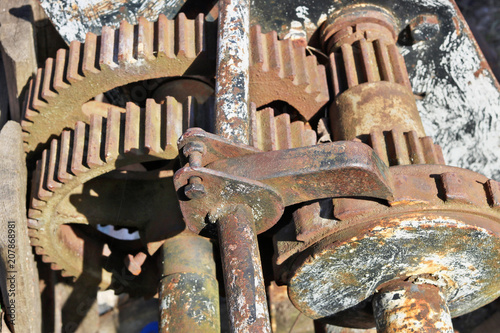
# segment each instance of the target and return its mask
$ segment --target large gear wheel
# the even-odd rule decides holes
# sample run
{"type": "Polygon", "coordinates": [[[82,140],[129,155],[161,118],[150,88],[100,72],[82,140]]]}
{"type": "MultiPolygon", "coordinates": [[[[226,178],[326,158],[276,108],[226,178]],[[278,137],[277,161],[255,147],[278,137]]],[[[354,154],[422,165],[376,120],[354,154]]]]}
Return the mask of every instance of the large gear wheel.
{"type": "MultiPolygon", "coordinates": [[[[34,173],[29,216],[30,237],[33,245],[44,261],[52,263],[52,268],[62,270],[64,275],[78,277],[85,268],[85,253],[90,248],[103,250],[103,240],[91,235],[79,235],[79,241],[67,224],[109,224],[114,226],[138,229],[143,242],[150,244],[162,240],[172,230],[182,231],[184,227],[172,184],[171,165],[152,175],[148,182],[146,175],[137,182],[126,175],[112,177],[100,176],[118,168],[152,160],[173,160],[178,156],[177,140],[188,127],[206,127],[210,108],[206,106],[197,107],[193,99],[189,99],[183,105],[172,98],[167,98],[164,104],[158,104],[149,99],[144,110],[131,103],[127,103],[126,114],[121,113],[115,108],[111,108],[107,116],[92,115],[89,126],[83,122],[77,122],[75,130],[65,130],[60,139],[52,140],[50,149],[44,150],[34,173]],[[158,229],[158,224],[153,223],[159,218],[163,218],[161,225],[165,226],[167,230],[158,229]],[[122,193],[123,197],[116,200],[116,193],[122,193]],[[137,209],[146,206],[150,209],[137,209]]],[[[316,143],[316,134],[301,121],[291,122],[289,114],[282,114],[275,117],[272,109],[268,108],[257,112],[253,107],[252,118],[252,145],[265,151],[312,145],[316,143]]],[[[108,288],[112,282],[112,274],[101,265],[91,273],[101,280],[101,288],[108,288]]],[[[128,244],[122,242],[117,248],[124,248],[128,244]]],[[[141,249],[152,254],[154,249],[141,249]]],[[[122,251],[121,263],[127,251],[122,251]]]]}
{"type": "MultiPolygon", "coordinates": [[[[182,12],[176,20],[167,20],[162,14],[155,24],[141,17],[136,27],[123,20],[118,31],[104,26],[101,37],[88,32],[84,45],[76,41],[70,44],[69,51],[60,48],[55,59],[49,58],[30,85],[23,123],[25,146],[27,152],[37,158],[42,149],[46,148],[51,139],[59,136],[64,129],[72,129],[77,121],[89,123],[93,107],[83,108],[85,104],[101,93],[134,82],[151,79],[194,75],[213,79],[215,68],[215,25],[205,21],[202,14],[194,20],[188,20],[182,12]]],[[[260,108],[277,100],[277,96],[284,96],[284,100],[308,120],[321,109],[329,99],[328,88],[324,66],[318,64],[316,57],[312,55],[306,56],[306,47],[293,44],[291,40],[278,40],[276,33],[261,34],[259,26],[255,26],[251,32],[250,99],[260,108]]]]}

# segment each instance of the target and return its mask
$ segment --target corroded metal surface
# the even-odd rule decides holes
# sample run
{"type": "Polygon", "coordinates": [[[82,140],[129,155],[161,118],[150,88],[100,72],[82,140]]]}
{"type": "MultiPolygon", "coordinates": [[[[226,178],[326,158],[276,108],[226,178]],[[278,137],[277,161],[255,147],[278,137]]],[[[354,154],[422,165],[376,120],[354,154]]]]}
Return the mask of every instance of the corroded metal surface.
{"type": "Polygon", "coordinates": [[[250,10],[250,0],[220,0],[219,5],[219,13],[218,46],[215,97],[216,95],[216,133],[225,138],[248,145],[250,128],[249,95],[250,39],[250,24],[249,20],[250,10]]]}
{"type": "Polygon", "coordinates": [[[334,92],[334,101],[330,108],[331,129],[335,140],[352,140],[369,134],[374,127],[386,131],[398,127],[404,131],[416,131],[419,136],[426,136],[411,89],[404,61],[396,46],[397,36],[394,30],[394,18],[382,8],[374,6],[347,6],[336,16],[330,17],[321,29],[323,48],[329,52],[332,85],[334,92]]]}
{"type": "Polygon", "coordinates": [[[182,14],[175,20],[168,20],[162,14],[157,22],[153,23],[141,18],[137,26],[133,26],[126,22],[122,22],[118,31],[104,26],[101,37],[89,32],[84,45],[75,41],[70,44],[69,50],[59,49],[55,60],[48,58],[43,69],[39,69],[36,78],[31,82],[29,97],[26,103],[25,118],[22,125],[25,132],[26,151],[40,153],[49,140],[58,135],[66,128],[74,128],[74,124],[78,121],[90,122],[90,114],[83,114],[82,105],[99,94],[131,82],[149,79],[193,74],[200,75],[213,73],[214,49],[210,40],[209,25],[201,14],[194,20],[189,20],[182,14]],[[159,32],[155,39],[155,30],[159,32]]]}
{"type": "Polygon", "coordinates": [[[163,271],[159,289],[160,297],[160,332],[207,332],[216,333],[220,332],[219,294],[214,257],[213,245],[211,240],[195,235],[185,233],[166,240],[162,248],[163,256],[163,271]]]}
{"type": "Polygon", "coordinates": [[[78,41],[83,42],[88,31],[97,35],[103,26],[111,26],[117,28],[122,20],[125,20],[132,24],[137,24],[138,18],[143,17],[151,21],[155,21],[161,13],[169,19],[173,19],[187,0],[172,0],[164,1],[148,0],[144,1],[136,0],[127,1],[99,0],[95,1],[81,0],[64,0],[60,1],[48,0],[41,0],[40,3],[45,12],[68,44],[73,41],[78,41]]]}
{"type": "MultiPolygon", "coordinates": [[[[194,200],[180,198],[180,203],[186,222],[191,230],[198,232],[207,226],[207,221],[215,222],[227,208],[235,204],[247,204],[252,208],[257,232],[262,232],[273,226],[281,216],[284,207],[302,202],[330,197],[347,196],[362,196],[388,199],[392,197],[391,180],[387,172],[387,168],[368,146],[355,142],[339,142],[316,146],[257,153],[215,161],[205,167],[186,166],[175,173],[174,180],[177,191],[187,185],[191,176],[206,180],[204,184],[207,194],[201,198],[194,200]]],[[[208,141],[202,138],[211,136],[198,129],[191,129],[184,137],[196,137],[208,147],[208,141]],[[196,136],[191,132],[201,132],[196,136]]],[[[225,142],[230,152],[232,143],[225,142]]],[[[185,144],[181,140],[180,147],[185,144]]]]}
{"type": "Polygon", "coordinates": [[[381,290],[374,297],[373,303],[374,315],[377,325],[377,332],[383,333],[402,332],[440,332],[453,333],[454,331],[445,297],[438,287],[434,285],[422,283],[422,284],[405,281],[394,282],[381,290]]]}
{"type": "MultiPolygon", "coordinates": [[[[73,128],[77,120],[89,123],[91,114],[111,106],[91,99],[102,93],[130,83],[157,78],[169,78],[185,75],[211,79],[215,72],[215,24],[204,21],[202,14],[194,20],[187,20],[184,14],[180,14],[176,20],[167,20],[162,14],[155,24],[141,18],[137,27],[122,21],[120,29],[115,31],[108,27],[103,28],[101,37],[89,33],[84,44],[72,41],[69,50],[60,49],[55,59],[49,58],[30,84],[23,124],[25,147],[30,159],[37,158],[52,138],[59,136],[64,129],[73,128]]],[[[259,107],[281,99],[280,94],[286,94],[288,102],[309,118],[321,109],[328,100],[328,90],[324,67],[318,64],[315,56],[305,57],[306,50],[304,46],[293,47],[278,41],[276,35],[263,36],[259,33],[253,33],[251,47],[252,60],[247,65],[251,81],[247,83],[251,100],[259,107]]],[[[175,81],[171,80],[153,96],[159,101],[164,97],[165,90],[170,93],[175,81]]],[[[186,95],[199,95],[199,91],[185,91],[186,95]]],[[[190,84],[187,88],[197,90],[199,85],[190,84]]],[[[180,78],[179,82],[187,82],[188,78],[180,78]]],[[[247,123],[247,134],[251,131],[247,123]]],[[[249,100],[247,94],[244,105],[249,100]]],[[[203,93],[205,99],[208,92],[203,93]]],[[[227,102],[224,107],[230,107],[227,102]]]]}
{"type": "Polygon", "coordinates": [[[227,300],[228,313],[232,332],[271,332],[268,308],[257,239],[254,220],[252,215],[253,213],[249,206],[238,205],[233,207],[217,220],[218,231],[227,300]]]}
{"type": "Polygon", "coordinates": [[[390,168],[393,179],[395,198],[390,203],[391,207],[368,200],[356,200],[358,209],[344,213],[341,200],[335,201],[334,216],[323,222],[329,226],[327,235],[318,233],[303,243],[291,238],[277,238],[277,252],[286,255],[280,259],[284,264],[281,277],[289,281],[291,299],[300,309],[313,318],[328,318],[333,324],[348,323],[362,327],[373,326],[374,322],[363,311],[361,302],[372,295],[380,284],[395,278],[421,274],[430,274],[440,278],[447,287],[447,302],[453,316],[461,315],[490,302],[498,296],[499,290],[496,263],[499,244],[500,218],[494,198],[498,190],[498,183],[467,170],[443,166],[408,165],[390,168]],[[295,252],[304,251],[293,265],[295,272],[292,276],[285,274],[293,261],[285,262],[295,252]],[[333,315],[342,310],[338,317],[333,315]],[[309,279],[314,275],[314,283],[309,279]]]}

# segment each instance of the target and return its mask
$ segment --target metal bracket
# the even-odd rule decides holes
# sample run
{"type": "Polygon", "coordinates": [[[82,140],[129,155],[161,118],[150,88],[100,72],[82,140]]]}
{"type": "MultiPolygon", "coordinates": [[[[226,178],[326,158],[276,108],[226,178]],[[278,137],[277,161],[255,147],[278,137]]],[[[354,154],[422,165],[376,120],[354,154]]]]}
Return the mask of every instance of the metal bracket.
{"type": "Polygon", "coordinates": [[[227,208],[240,204],[251,206],[257,233],[265,232],[278,221],[282,214],[285,206],[318,199],[333,197],[368,197],[389,200],[393,198],[389,169],[378,157],[369,146],[358,142],[346,141],[299,148],[266,152],[262,152],[252,147],[232,142],[197,128],[187,130],[178,143],[180,149],[189,151],[189,147],[195,145],[205,146],[205,151],[200,164],[205,167],[187,165],[175,173],[174,181],[185,220],[191,230],[199,232],[209,223],[215,223],[227,208]],[[190,179],[201,179],[204,194],[190,200],[185,196],[183,191],[190,182],[190,179]]]}

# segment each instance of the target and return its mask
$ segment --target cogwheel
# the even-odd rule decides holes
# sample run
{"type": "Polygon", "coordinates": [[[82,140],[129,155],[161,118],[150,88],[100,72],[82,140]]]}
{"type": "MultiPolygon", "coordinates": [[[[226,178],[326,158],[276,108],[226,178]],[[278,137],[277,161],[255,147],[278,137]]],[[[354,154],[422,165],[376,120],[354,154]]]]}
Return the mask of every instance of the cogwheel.
{"type": "MultiPolygon", "coordinates": [[[[184,228],[171,178],[173,171],[164,169],[151,175],[149,182],[146,175],[136,182],[128,176],[106,178],[105,174],[118,168],[146,161],[175,159],[178,155],[177,140],[186,128],[197,126],[207,129],[213,103],[198,107],[194,99],[188,99],[183,105],[169,96],[164,104],[157,104],[152,100],[147,101],[145,111],[131,103],[127,104],[125,114],[113,106],[106,117],[96,114],[92,114],[89,125],[81,121],[76,124],[75,130],[64,130],[60,139],[52,139],[50,149],[44,150],[34,173],[29,214],[29,225],[32,244],[45,261],[51,262],[53,268],[63,270],[64,275],[78,277],[85,269],[83,244],[88,248],[102,248],[102,244],[92,245],[103,241],[94,236],[78,235],[85,242],[75,242],[67,223],[98,225],[106,224],[129,228],[138,228],[144,243],[160,242],[163,235],[150,222],[162,216],[164,220],[160,224],[178,230],[184,228]],[[146,206],[150,209],[136,209],[146,206]],[[97,183],[92,181],[99,176],[97,183]],[[116,195],[122,192],[123,198],[116,195]]],[[[274,117],[274,111],[269,108],[257,112],[253,104],[252,111],[252,145],[263,150],[283,149],[315,144],[317,135],[302,122],[291,122],[288,113],[274,117]]],[[[101,279],[101,289],[111,286],[112,274],[101,266],[90,273],[101,279]]],[[[127,251],[117,261],[122,263],[127,251]]],[[[124,249],[127,243],[117,242],[124,249]]],[[[149,254],[155,251],[149,248],[149,254]]]]}
{"type": "Polygon", "coordinates": [[[389,166],[416,164],[445,164],[441,147],[433,143],[433,139],[429,136],[423,137],[419,137],[416,131],[412,131],[404,132],[397,127],[389,131],[383,131],[379,129],[372,129],[369,135],[359,140],[372,147],[379,157],[389,166]]]}
{"type": "MultiPolygon", "coordinates": [[[[56,59],[48,58],[44,69],[39,69],[35,79],[31,82],[25,109],[25,118],[22,123],[24,134],[25,148],[29,155],[37,158],[52,138],[58,137],[64,129],[72,129],[77,121],[90,122],[90,113],[99,112],[93,107],[83,106],[97,95],[128,83],[151,79],[189,75],[194,75],[213,78],[215,71],[215,24],[204,21],[202,14],[194,20],[188,20],[182,12],[175,21],[166,19],[162,14],[155,24],[140,17],[138,26],[133,26],[124,21],[116,31],[104,26],[101,37],[88,33],[84,44],[72,42],[68,51],[64,49],[58,50],[56,59]]],[[[251,29],[250,99],[260,108],[284,96],[287,102],[308,119],[324,106],[329,98],[324,65],[318,65],[316,56],[306,56],[305,46],[294,46],[290,40],[278,40],[276,33],[260,34],[260,26],[251,29]]]]}
{"type": "Polygon", "coordinates": [[[25,119],[22,124],[25,135],[25,148],[27,152],[40,151],[49,140],[58,135],[66,128],[73,128],[77,121],[90,122],[90,115],[82,112],[82,106],[97,95],[128,83],[150,79],[194,74],[213,77],[215,50],[210,48],[216,41],[208,39],[216,34],[210,28],[215,27],[213,23],[205,22],[202,14],[194,20],[188,20],[182,12],[176,20],[169,20],[162,14],[155,24],[139,17],[139,24],[134,26],[122,20],[118,31],[104,26],[101,37],[88,32],[84,45],[74,40],[70,45],[69,50],[62,49],[58,50],[56,59],[48,58],[43,69],[39,69],[35,78],[31,83],[25,110],[25,119]]]}
{"type": "Polygon", "coordinates": [[[329,100],[329,95],[325,67],[318,64],[316,57],[312,55],[306,56],[306,50],[304,46],[294,44],[291,39],[279,40],[275,31],[265,34],[261,34],[261,27],[257,25],[251,28],[251,58],[249,95],[251,100],[259,106],[268,104],[278,99],[281,95],[285,101],[292,106],[307,120],[314,116],[329,100]]]}

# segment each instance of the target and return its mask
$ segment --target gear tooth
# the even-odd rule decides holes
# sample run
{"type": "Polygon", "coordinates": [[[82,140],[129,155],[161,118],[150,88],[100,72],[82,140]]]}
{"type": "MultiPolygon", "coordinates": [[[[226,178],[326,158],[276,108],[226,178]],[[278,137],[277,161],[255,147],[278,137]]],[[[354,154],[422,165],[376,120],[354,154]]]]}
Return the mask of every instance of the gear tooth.
{"type": "Polygon", "coordinates": [[[85,172],[87,169],[84,165],[84,160],[85,152],[84,154],[85,146],[87,125],[83,122],[77,122],[75,129],[73,133],[73,149],[71,163],[71,172],[75,175],[85,172]]]}
{"type": "Polygon", "coordinates": [[[52,196],[52,192],[51,192],[47,189],[47,185],[48,161],[48,150],[44,150],[42,154],[42,158],[40,164],[40,175],[38,179],[39,180],[37,184],[35,185],[37,189],[37,198],[44,201],[52,196]]]}
{"type": "Polygon", "coordinates": [[[28,228],[35,229],[37,229],[38,228],[40,224],[38,220],[33,218],[28,218],[27,220],[27,224],[28,228]]]}
{"type": "Polygon", "coordinates": [[[291,131],[292,144],[292,148],[304,147],[303,134],[305,129],[304,127],[304,123],[301,121],[296,121],[291,123],[290,127],[291,131]]]}
{"type": "Polygon", "coordinates": [[[264,151],[272,151],[277,149],[276,136],[276,129],[274,115],[274,110],[271,108],[266,108],[258,112],[257,121],[259,132],[261,133],[261,137],[259,137],[259,143],[258,148],[264,151]]]}
{"type": "Polygon", "coordinates": [[[56,174],[58,159],[58,141],[57,139],[53,139],[51,143],[51,146],[49,152],[48,170],[47,177],[47,188],[51,191],[52,191],[57,188],[60,188],[62,184],[56,181],[56,174]]]}
{"type": "Polygon", "coordinates": [[[370,145],[374,150],[377,155],[384,161],[386,165],[390,165],[386,146],[383,131],[378,128],[373,128],[370,133],[369,138],[370,136],[370,145]]]}
{"type": "Polygon", "coordinates": [[[388,49],[389,55],[392,60],[391,64],[397,63],[398,65],[392,67],[394,72],[395,82],[405,86],[412,91],[412,88],[409,79],[405,64],[402,56],[398,48],[395,43],[388,44],[388,49]]]}
{"type": "Polygon", "coordinates": [[[34,247],[38,246],[40,243],[39,239],[35,237],[31,236],[38,231],[35,229],[28,229],[28,232],[30,243],[31,246],[34,247]]]}
{"type": "Polygon", "coordinates": [[[265,35],[267,49],[266,47],[265,51],[267,54],[266,58],[267,66],[266,66],[268,71],[275,71],[279,74],[281,74],[280,62],[280,58],[277,34],[274,30],[265,35]]]}
{"type": "Polygon", "coordinates": [[[168,20],[162,13],[159,17],[157,24],[158,24],[158,56],[164,56],[170,58],[175,58],[175,25],[173,20],[168,20]]]}
{"type": "Polygon", "coordinates": [[[316,101],[321,103],[325,102],[325,103],[329,101],[328,82],[327,80],[326,69],[324,65],[319,65],[317,66],[318,74],[318,96],[316,97],[316,101]]]}
{"type": "Polygon", "coordinates": [[[178,57],[194,58],[196,56],[195,45],[195,41],[189,37],[193,36],[194,30],[194,22],[187,19],[185,13],[179,13],[176,20],[175,19],[177,34],[176,33],[177,41],[177,46],[176,53],[178,57]]]}
{"type": "Polygon", "coordinates": [[[367,82],[375,82],[380,81],[380,76],[378,71],[376,59],[373,44],[368,42],[364,37],[359,40],[359,45],[361,53],[361,56],[363,63],[364,74],[367,82]]]}
{"type": "Polygon", "coordinates": [[[395,128],[388,132],[387,139],[387,148],[389,156],[390,165],[406,165],[410,164],[409,156],[405,138],[403,133],[399,128],[395,128]]]}
{"type": "Polygon", "coordinates": [[[339,80],[340,74],[340,68],[337,68],[337,64],[341,64],[342,62],[337,59],[341,56],[337,53],[331,53],[329,56],[329,66],[332,85],[333,95],[336,98],[340,93],[341,92],[345,90],[340,86],[341,82],[340,78],[339,80]]]}
{"type": "Polygon", "coordinates": [[[165,108],[166,112],[166,130],[165,151],[178,151],[177,142],[178,138],[182,135],[183,131],[183,105],[179,103],[172,97],[166,97],[166,104],[165,108]]]}
{"type": "Polygon", "coordinates": [[[358,85],[359,83],[358,79],[358,75],[355,61],[353,49],[352,45],[348,44],[343,44],[341,47],[342,56],[344,61],[348,89],[358,85]]]}
{"type": "Polygon", "coordinates": [[[148,21],[145,17],[139,17],[138,22],[138,44],[137,48],[138,58],[143,59],[154,59],[154,27],[153,23],[148,21]]]}
{"type": "Polygon", "coordinates": [[[387,45],[380,40],[376,40],[373,44],[375,51],[379,64],[379,68],[381,79],[384,81],[395,82],[395,78],[391,63],[391,61],[388,50],[387,45]]]}
{"type": "MultiPolygon", "coordinates": [[[[35,252],[38,256],[39,255],[43,256],[45,254],[45,250],[41,247],[40,246],[36,246],[35,248],[35,252]]],[[[45,260],[44,262],[46,262],[45,260]]]]}
{"type": "Polygon", "coordinates": [[[486,193],[488,202],[490,206],[491,207],[496,210],[500,210],[500,183],[494,180],[489,179],[486,183],[486,193]]]}
{"type": "Polygon", "coordinates": [[[121,113],[113,108],[109,110],[106,125],[105,153],[105,157],[106,163],[117,158],[119,154],[120,142],[121,113]]]}
{"type": "MultiPolygon", "coordinates": [[[[251,51],[250,49],[252,65],[257,65],[262,68],[265,66],[268,68],[265,55],[265,47],[260,25],[256,25],[251,27],[250,35],[251,37],[251,51]]],[[[267,70],[262,69],[267,72],[267,70]]]]}
{"type": "Polygon", "coordinates": [[[94,33],[88,32],[86,36],[83,52],[82,69],[84,75],[88,75],[90,73],[96,74],[100,72],[98,68],[96,68],[96,62],[97,46],[98,46],[97,42],[98,38],[94,33]]]}
{"type": "MultiPolygon", "coordinates": [[[[34,80],[30,79],[28,83],[28,89],[23,106],[24,116],[26,119],[31,120],[33,116],[38,113],[38,112],[32,109],[32,98],[33,92],[34,80]]],[[[30,122],[26,125],[30,126],[32,122],[30,122]]],[[[24,124],[23,127],[24,129],[24,124]]]]}
{"type": "Polygon", "coordinates": [[[306,129],[304,132],[303,136],[304,138],[304,146],[312,146],[317,144],[317,135],[315,131],[311,129],[306,129]]]}
{"type": "Polygon", "coordinates": [[[69,48],[68,65],[66,77],[68,82],[73,83],[82,80],[82,76],[80,74],[80,57],[81,43],[77,41],[72,41],[69,48]]]}
{"type": "Polygon", "coordinates": [[[60,182],[65,183],[73,178],[73,175],[68,172],[69,168],[69,164],[70,160],[69,157],[71,146],[71,132],[66,130],[62,132],[59,156],[59,160],[57,178],[60,182]]]}
{"type": "Polygon", "coordinates": [[[409,148],[410,160],[412,164],[425,164],[425,158],[423,149],[417,133],[415,132],[417,131],[411,131],[407,133],[409,148]]]}
{"type": "Polygon", "coordinates": [[[51,263],[51,260],[49,256],[42,253],[46,253],[44,252],[43,252],[39,254],[43,255],[41,256],[41,260],[45,263],[51,263]]]}
{"type": "Polygon", "coordinates": [[[146,101],[145,122],[145,148],[153,152],[158,153],[162,152],[161,147],[161,108],[159,104],[155,103],[153,99],[149,99],[146,101]]]}
{"type": "Polygon", "coordinates": [[[320,86],[318,67],[317,61],[316,57],[312,56],[307,56],[306,59],[306,68],[308,80],[308,85],[306,89],[306,92],[316,95],[315,94],[321,90],[320,86]]]}
{"type": "Polygon", "coordinates": [[[194,32],[195,38],[195,54],[198,55],[205,51],[206,50],[205,41],[206,43],[204,27],[205,25],[205,19],[204,15],[200,13],[195,19],[194,25],[195,33],[194,32]]]}
{"type": "Polygon", "coordinates": [[[434,146],[437,158],[437,164],[444,165],[446,165],[444,158],[443,151],[441,146],[437,144],[434,144],[434,146]]]}
{"type": "Polygon", "coordinates": [[[69,84],[65,81],[65,77],[64,75],[66,68],[67,63],[66,60],[67,51],[64,49],[59,49],[56,54],[56,59],[54,69],[54,78],[53,83],[54,89],[58,92],[62,91],[61,90],[69,87],[69,84]]]}
{"type": "Polygon", "coordinates": [[[101,39],[100,52],[99,63],[101,67],[106,66],[112,69],[119,66],[114,60],[115,33],[115,31],[110,27],[105,26],[102,30],[101,39]]]}
{"type": "Polygon", "coordinates": [[[293,84],[299,86],[304,85],[308,85],[309,83],[308,68],[308,64],[306,55],[304,47],[299,46],[294,46],[292,50],[293,54],[293,59],[295,70],[296,75],[293,79],[293,84]]]}
{"type": "Polygon", "coordinates": [[[55,271],[60,270],[63,268],[61,266],[55,263],[51,263],[51,269],[53,270],[57,270],[55,271]]]}
{"type": "Polygon", "coordinates": [[[290,123],[290,116],[286,113],[281,114],[275,117],[276,134],[277,140],[277,149],[287,149],[292,148],[292,141],[290,123]]]}
{"type": "Polygon", "coordinates": [[[53,62],[54,62],[53,58],[47,58],[45,63],[45,67],[43,71],[43,79],[41,93],[41,97],[45,100],[56,97],[58,95],[53,91],[51,90],[53,78],[53,62]]]}
{"type": "Polygon", "coordinates": [[[422,144],[426,162],[426,164],[438,164],[438,161],[435,149],[435,146],[431,137],[427,136],[420,139],[422,144]]]}
{"type": "Polygon", "coordinates": [[[25,116],[26,120],[28,120],[31,122],[26,122],[22,123],[23,127],[33,126],[31,125],[34,124],[30,121],[34,120],[38,114],[40,113],[31,109],[27,109],[25,112],[25,116]]]}
{"type": "Polygon", "coordinates": [[[42,216],[41,211],[33,208],[30,208],[28,211],[28,216],[31,218],[36,219],[41,217],[42,216]]]}
{"type": "Polygon", "coordinates": [[[447,172],[440,175],[440,182],[442,185],[442,189],[444,196],[446,202],[453,202],[469,204],[473,204],[473,203],[467,192],[467,188],[465,188],[465,182],[462,176],[456,173],[451,172],[447,172]]]}
{"type": "Polygon", "coordinates": [[[250,105],[250,126],[251,136],[250,141],[252,146],[258,149],[258,142],[257,113],[256,107],[255,103],[251,102],[250,105]]]}
{"type": "Polygon", "coordinates": [[[74,276],[66,271],[67,270],[62,269],[60,275],[61,273],[61,276],[66,278],[71,277],[72,277],[74,276]]]}
{"type": "Polygon", "coordinates": [[[31,101],[31,107],[37,110],[44,107],[46,104],[40,97],[41,88],[43,72],[43,69],[39,68],[36,75],[32,92],[31,101]]]}
{"type": "Polygon", "coordinates": [[[103,120],[101,116],[96,114],[92,114],[90,122],[89,137],[88,146],[87,163],[90,168],[100,166],[104,164],[103,160],[101,158],[102,134],[102,128],[103,120]]]}
{"type": "Polygon", "coordinates": [[[119,27],[118,48],[118,60],[119,64],[122,64],[134,62],[136,60],[133,58],[134,44],[134,26],[124,20],[122,20],[119,27]]]}
{"type": "Polygon", "coordinates": [[[134,152],[138,152],[140,149],[140,122],[141,112],[139,107],[133,103],[129,102],[126,106],[125,136],[124,141],[124,153],[134,152]]]}
{"type": "Polygon", "coordinates": [[[279,40],[280,60],[280,64],[281,70],[280,77],[290,79],[288,80],[294,81],[296,74],[295,64],[294,59],[293,44],[290,39],[279,40]]]}

